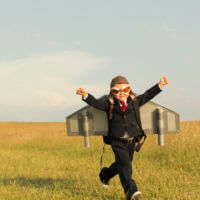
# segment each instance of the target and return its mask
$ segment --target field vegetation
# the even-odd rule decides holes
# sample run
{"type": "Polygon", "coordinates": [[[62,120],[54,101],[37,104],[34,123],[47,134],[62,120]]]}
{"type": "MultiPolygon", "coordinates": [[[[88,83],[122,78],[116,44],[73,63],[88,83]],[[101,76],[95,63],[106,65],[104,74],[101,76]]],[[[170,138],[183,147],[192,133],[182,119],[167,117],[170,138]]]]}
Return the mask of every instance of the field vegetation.
{"type": "MultiPolygon", "coordinates": [[[[65,123],[39,123],[7,122],[0,122],[0,200],[109,200],[123,200],[124,196],[118,175],[111,180],[109,187],[105,189],[101,186],[98,175],[100,168],[100,158],[103,146],[102,137],[91,137],[91,148],[85,148],[83,137],[70,137],[66,135],[66,130],[65,123]]],[[[133,163],[133,177],[136,181],[140,190],[143,194],[141,200],[200,200],[200,121],[182,121],[180,127],[181,130],[179,134],[169,134],[165,135],[165,146],[157,146],[157,135],[148,135],[147,141],[142,149],[139,153],[135,153],[133,163]]],[[[115,160],[109,145],[106,149],[103,160],[103,165],[107,166],[115,160]]]]}

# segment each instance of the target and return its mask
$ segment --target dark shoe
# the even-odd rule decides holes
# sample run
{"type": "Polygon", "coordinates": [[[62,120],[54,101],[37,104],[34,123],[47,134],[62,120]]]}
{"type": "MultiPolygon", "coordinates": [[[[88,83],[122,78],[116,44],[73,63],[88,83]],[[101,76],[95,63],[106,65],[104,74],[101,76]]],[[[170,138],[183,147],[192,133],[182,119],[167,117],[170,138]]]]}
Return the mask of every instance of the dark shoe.
{"type": "Polygon", "coordinates": [[[132,192],[128,192],[127,196],[127,200],[139,200],[139,196],[140,198],[142,193],[139,191],[138,191],[131,193],[132,192]]]}
{"type": "Polygon", "coordinates": [[[109,183],[109,179],[108,181],[105,177],[105,171],[109,168],[103,167],[105,168],[102,168],[101,172],[99,174],[100,180],[102,184],[103,187],[107,188],[109,183]]]}

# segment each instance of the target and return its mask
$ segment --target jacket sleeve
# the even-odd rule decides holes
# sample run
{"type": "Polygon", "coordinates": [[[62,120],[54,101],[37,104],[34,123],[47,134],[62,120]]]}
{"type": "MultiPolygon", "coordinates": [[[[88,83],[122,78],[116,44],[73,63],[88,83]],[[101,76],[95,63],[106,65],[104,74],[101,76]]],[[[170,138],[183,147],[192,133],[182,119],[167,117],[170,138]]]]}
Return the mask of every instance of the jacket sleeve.
{"type": "Polygon", "coordinates": [[[98,100],[90,94],[88,92],[88,95],[86,99],[83,99],[82,97],[83,102],[84,101],[89,105],[95,108],[103,111],[107,111],[108,109],[108,103],[106,101],[102,100],[98,100]]]}
{"type": "Polygon", "coordinates": [[[145,92],[144,94],[137,96],[137,99],[139,103],[139,106],[141,106],[148,102],[149,101],[162,91],[158,85],[157,83],[156,85],[155,85],[146,91],[145,92]]]}

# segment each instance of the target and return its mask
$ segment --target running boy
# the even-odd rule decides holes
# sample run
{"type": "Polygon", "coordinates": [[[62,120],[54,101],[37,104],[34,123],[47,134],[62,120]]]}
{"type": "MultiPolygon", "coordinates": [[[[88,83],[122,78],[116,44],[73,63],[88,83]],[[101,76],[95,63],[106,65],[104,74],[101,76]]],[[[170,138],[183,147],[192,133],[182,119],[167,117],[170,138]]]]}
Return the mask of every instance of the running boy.
{"type": "Polygon", "coordinates": [[[159,93],[164,85],[168,84],[168,80],[167,77],[163,76],[158,83],[141,95],[137,96],[132,91],[128,81],[125,77],[121,76],[117,76],[112,79],[110,86],[110,94],[107,100],[103,101],[95,99],[92,95],[88,93],[82,88],[77,89],[77,94],[82,95],[82,99],[88,104],[107,113],[110,139],[111,146],[113,151],[115,155],[115,162],[111,164],[110,168],[105,167],[102,169],[99,175],[101,183],[107,187],[111,178],[118,174],[126,196],[126,200],[137,200],[141,196],[141,192],[139,191],[135,182],[132,178],[132,164],[133,156],[135,148],[135,143],[139,141],[142,135],[142,127],[140,117],[139,107],[145,104],[159,93]]]}

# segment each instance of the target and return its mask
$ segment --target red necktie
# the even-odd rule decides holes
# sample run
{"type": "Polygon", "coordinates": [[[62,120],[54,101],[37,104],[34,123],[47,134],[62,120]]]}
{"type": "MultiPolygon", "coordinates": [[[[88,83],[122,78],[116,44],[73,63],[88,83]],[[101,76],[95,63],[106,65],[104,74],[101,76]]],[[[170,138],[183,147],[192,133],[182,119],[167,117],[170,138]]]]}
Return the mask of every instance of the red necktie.
{"type": "Polygon", "coordinates": [[[126,108],[126,106],[125,101],[120,101],[120,103],[122,106],[122,111],[125,112],[126,108]]]}

